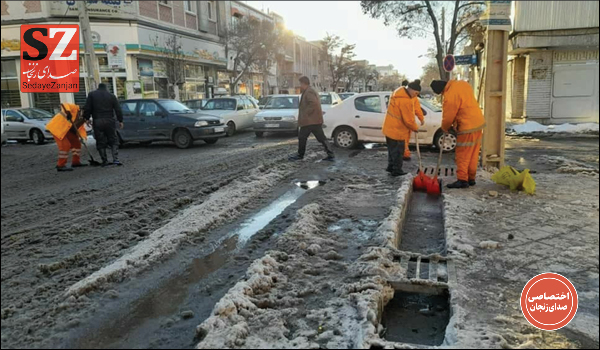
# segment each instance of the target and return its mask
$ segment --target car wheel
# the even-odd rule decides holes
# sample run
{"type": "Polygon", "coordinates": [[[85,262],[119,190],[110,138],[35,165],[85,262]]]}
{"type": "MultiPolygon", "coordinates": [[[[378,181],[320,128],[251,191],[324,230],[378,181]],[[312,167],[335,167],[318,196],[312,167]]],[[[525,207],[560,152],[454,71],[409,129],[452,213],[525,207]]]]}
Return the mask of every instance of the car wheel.
{"type": "Polygon", "coordinates": [[[257,132],[259,131],[255,132],[255,136],[259,138],[263,137],[264,136],[264,132],[257,132]]]}
{"type": "Polygon", "coordinates": [[[177,147],[181,149],[185,149],[191,147],[193,143],[193,140],[191,135],[189,131],[185,129],[180,129],[175,133],[173,142],[174,141],[177,147]]]}
{"type": "Polygon", "coordinates": [[[227,132],[227,136],[231,137],[232,136],[236,133],[236,128],[235,123],[234,123],[230,121],[230,122],[227,123],[228,130],[227,132]]]}
{"type": "Polygon", "coordinates": [[[219,138],[212,138],[210,139],[204,139],[204,143],[205,142],[208,144],[213,144],[217,143],[218,139],[219,138]]]}
{"type": "Polygon", "coordinates": [[[45,139],[43,133],[39,130],[36,129],[31,132],[31,138],[36,145],[41,145],[45,143],[45,139]]]}
{"type": "Polygon", "coordinates": [[[342,127],[335,130],[333,137],[334,139],[334,143],[337,147],[351,149],[356,147],[358,143],[357,134],[352,128],[348,127],[342,127]]]}
{"type": "Polygon", "coordinates": [[[441,130],[438,130],[434,138],[434,144],[437,149],[443,148],[444,153],[445,152],[451,152],[455,150],[457,143],[457,137],[455,132],[451,131],[444,140],[443,146],[442,143],[442,137],[445,133],[441,130]]]}

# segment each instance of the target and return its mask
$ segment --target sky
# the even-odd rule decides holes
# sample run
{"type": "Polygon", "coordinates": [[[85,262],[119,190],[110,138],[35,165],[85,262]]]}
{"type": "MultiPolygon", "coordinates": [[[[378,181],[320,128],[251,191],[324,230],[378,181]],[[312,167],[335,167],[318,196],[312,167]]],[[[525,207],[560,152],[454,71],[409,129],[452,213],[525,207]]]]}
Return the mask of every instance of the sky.
{"type": "Polygon", "coordinates": [[[356,45],[355,51],[357,60],[367,59],[369,63],[380,66],[392,64],[401,74],[405,74],[410,79],[415,79],[421,76],[423,66],[427,63],[428,59],[425,55],[432,39],[417,38],[410,40],[398,37],[394,28],[385,26],[382,20],[373,19],[361,12],[360,1],[244,1],[249,5],[259,10],[276,12],[283,17],[287,28],[310,41],[324,38],[327,33],[339,35],[347,43],[356,45]]]}

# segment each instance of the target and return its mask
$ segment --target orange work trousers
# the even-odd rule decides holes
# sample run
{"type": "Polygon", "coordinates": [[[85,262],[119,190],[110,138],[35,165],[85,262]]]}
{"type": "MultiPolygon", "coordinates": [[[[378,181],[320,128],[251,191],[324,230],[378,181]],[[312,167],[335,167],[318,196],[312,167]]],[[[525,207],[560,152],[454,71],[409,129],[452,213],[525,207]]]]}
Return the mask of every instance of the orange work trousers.
{"type": "Polygon", "coordinates": [[[71,129],[65,136],[61,141],[55,137],[55,140],[59,150],[58,160],[57,167],[65,167],[67,163],[70,151],[72,154],[72,165],[77,165],[81,164],[80,158],[81,154],[81,148],[82,146],[79,137],[71,129]]]}
{"type": "Polygon", "coordinates": [[[457,178],[462,181],[475,180],[478,163],[483,131],[478,131],[476,132],[457,135],[457,143],[455,153],[455,160],[457,168],[457,178]]]}

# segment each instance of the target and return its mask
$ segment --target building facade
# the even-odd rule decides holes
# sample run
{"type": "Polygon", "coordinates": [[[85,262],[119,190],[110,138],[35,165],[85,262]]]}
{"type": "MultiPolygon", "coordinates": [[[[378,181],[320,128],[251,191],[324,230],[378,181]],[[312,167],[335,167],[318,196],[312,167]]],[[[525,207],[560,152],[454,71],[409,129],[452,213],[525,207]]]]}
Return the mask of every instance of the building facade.
{"type": "Polygon", "coordinates": [[[508,85],[507,118],[526,118],[547,124],[570,122],[599,122],[599,110],[598,80],[599,72],[599,7],[597,1],[551,1],[547,2],[525,1],[513,1],[514,24],[509,43],[508,85]]]}

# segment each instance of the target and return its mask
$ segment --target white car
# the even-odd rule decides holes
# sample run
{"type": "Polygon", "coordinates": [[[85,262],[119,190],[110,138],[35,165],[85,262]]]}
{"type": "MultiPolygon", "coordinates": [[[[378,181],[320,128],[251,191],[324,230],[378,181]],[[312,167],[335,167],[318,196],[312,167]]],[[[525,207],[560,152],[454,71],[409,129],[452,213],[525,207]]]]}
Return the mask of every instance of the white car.
{"type": "Polygon", "coordinates": [[[268,99],[264,107],[254,118],[254,126],[253,128],[257,137],[262,137],[265,132],[292,132],[296,133],[298,130],[298,116],[300,95],[271,95],[268,99]]]}
{"type": "Polygon", "coordinates": [[[53,140],[52,134],[46,130],[46,124],[52,119],[54,115],[48,111],[37,108],[8,108],[1,111],[4,137],[9,140],[16,140],[22,143],[25,143],[31,140],[38,145],[44,144],[46,140],[53,140]]]}
{"type": "Polygon", "coordinates": [[[241,130],[251,128],[253,127],[254,119],[255,115],[260,111],[257,105],[250,99],[245,96],[232,96],[230,97],[219,97],[208,100],[204,106],[198,111],[201,116],[214,116],[223,118],[228,128],[228,136],[233,136],[237,130],[241,130]]]}
{"type": "Polygon", "coordinates": [[[333,92],[320,92],[319,94],[321,105],[323,111],[329,110],[329,109],[342,103],[342,100],[337,93],[333,92]]]}
{"type": "MultiPolygon", "coordinates": [[[[340,105],[327,111],[324,116],[324,131],[327,137],[333,139],[336,146],[343,148],[354,148],[361,142],[386,143],[385,137],[382,132],[382,128],[391,92],[369,92],[355,95],[348,98],[340,105]]],[[[441,129],[442,111],[440,107],[428,100],[420,99],[420,103],[425,115],[425,125],[420,126],[418,135],[420,145],[433,145],[437,147],[443,147],[445,151],[453,151],[456,146],[456,135],[451,132],[441,146],[443,133],[441,129]]],[[[410,144],[414,143],[414,136],[411,136],[410,144]]],[[[420,125],[419,120],[415,117],[415,121],[420,125]]]]}
{"type": "Polygon", "coordinates": [[[356,92],[343,92],[338,94],[342,101],[347,99],[348,98],[357,94],[356,92]]]}

